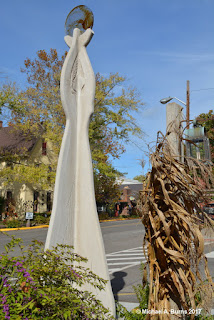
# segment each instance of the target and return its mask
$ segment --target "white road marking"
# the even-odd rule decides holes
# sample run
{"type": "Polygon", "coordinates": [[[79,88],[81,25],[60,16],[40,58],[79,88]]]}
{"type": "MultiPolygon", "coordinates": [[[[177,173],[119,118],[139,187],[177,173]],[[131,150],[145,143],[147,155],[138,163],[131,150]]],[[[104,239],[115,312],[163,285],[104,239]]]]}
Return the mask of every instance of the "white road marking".
{"type": "Polygon", "coordinates": [[[144,253],[139,254],[138,252],[138,254],[132,253],[127,254],[127,253],[124,254],[120,253],[122,254],[112,255],[106,255],[107,258],[115,258],[115,259],[119,257],[126,257],[124,256],[131,257],[136,257],[141,258],[139,257],[144,257],[146,253],[146,257],[147,256],[147,252],[146,251],[144,255],[144,253]]]}
{"type": "MultiPolygon", "coordinates": [[[[114,261],[117,260],[115,261],[123,260],[127,260],[125,261],[129,260],[133,260],[133,259],[137,260],[135,259],[139,260],[139,257],[127,257],[123,258],[107,258],[107,261],[114,261]]],[[[144,256],[145,255],[141,256],[144,257],[144,256]]]]}
{"type": "MultiPolygon", "coordinates": [[[[122,271],[137,265],[139,265],[142,263],[146,263],[147,253],[147,249],[145,249],[145,255],[142,246],[139,247],[133,248],[120,251],[114,252],[107,254],[106,253],[107,264],[109,268],[109,273],[112,274],[112,273],[122,271]]],[[[214,251],[211,252],[204,255],[208,258],[214,258],[214,251]]],[[[214,239],[207,241],[209,239],[205,239],[205,245],[206,245],[210,244],[214,242],[214,239]]]]}
{"type": "MultiPolygon", "coordinates": [[[[108,263],[108,265],[127,265],[127,262],[115,262],[113,263],[108,263]]],[[[132,262],[130,265],[130,266],[139,264],[142,262],[140,261],[136,262],[132,262]]]]}
{"type": "MultiPolygon", "coordinates": [[[[115,269],[111,268],[111,273],[112,273],[122,270],[119,268],[113,268],[115,269]]],[[[109,273],[110,273],[110,272],[109,271],[109,273]]]]}
{"type": "Polygon", "coordinates": [[[204,242],[204,246],[205,245],[213,244],[214,240],[212,241],[208,241],[210,242],[206,241],[204,242]]]}
{"type": "MultiPolygon", "coordinates": [[[[109,267],[109,273],[112,274],[112,273],[124,270],[133,266],[139,265],[146,262],[146,258],[144,254],[143,249],[142,247],[138,247],[136,248],[126,249],[126,250],[110,253],[106,255],[108,267],[109,267]],[[114,267],[118,266],[118,268],[114,267]]],[[[148,250],[145,250],[145,254],[146,252],[148,250]]]]}
{"type": "Polygon", "coordinates": [[[214,258],[214,251],[211,252],[204,255],[207,257],[208,258],[214,258]]]}
{"type": "Polygon", "coordinates": [[[141,249],[142,251],[142,247],[138,247],[136,248],[128,249],[124,250],[111,253],[107,254],[106,256],[114,254],[114,255],[119,253],[123,253],[135,250],[141,249]]]}

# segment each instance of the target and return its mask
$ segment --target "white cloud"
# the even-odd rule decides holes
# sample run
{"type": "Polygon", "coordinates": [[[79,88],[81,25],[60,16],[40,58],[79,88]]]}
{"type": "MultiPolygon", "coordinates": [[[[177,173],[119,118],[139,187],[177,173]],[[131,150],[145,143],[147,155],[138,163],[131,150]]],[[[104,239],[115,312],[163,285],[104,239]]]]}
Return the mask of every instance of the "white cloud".
{"type": "Polygon", "coordinates": [[[214,61],[214,54],[204,53],[195,54],[195,53],[170,52],[158,51],[141,51],[143,50],[135,51],[137,50],[133,51],[132,52],[133,55],[138,54],[148,56],[154,56],[162,58],[166,58],[168,60],[174,61],[191,62],[210,62],[214,61]]]}
{"type": "Polygon", "coordinates": [[[157,113],[160,112],[160,106],[154,106],[152,107],[146,108],[142,111],[142,115],[143,119],[148,118],[155,118],[157,117],[157,113]]]}

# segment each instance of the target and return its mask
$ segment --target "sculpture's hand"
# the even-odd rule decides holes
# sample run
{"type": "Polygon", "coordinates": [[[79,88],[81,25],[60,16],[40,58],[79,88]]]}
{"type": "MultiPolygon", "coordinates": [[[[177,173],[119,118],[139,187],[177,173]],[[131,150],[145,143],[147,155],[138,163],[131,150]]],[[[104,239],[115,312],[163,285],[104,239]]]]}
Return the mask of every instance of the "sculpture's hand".
{"type": "MultiPolygon", "coordinates": [[[[86,47],[88,45],[92,38],[94,34],[93,30],[89,28],[84,33],[79,36],[79,47],[84,46],[86,47]]],[[[72,38],[70,35],[66,35],[64,38],[65,41],[67,45],[71,48],[72,44],[74,45],[74,42],[77,41],[78,36],[79,34],[78,29],[74,29],[74,33],[72,38]]]]}
{"type": "Polygon", "coordinates": [[[80,41],[79,44],[80,46],[84,46],[86,47],[88,45],[92,38],[94,34],[93,30],[89,28],[90,29],[87,29],[84,33],[80,35],[79,40],[80,41]]]}

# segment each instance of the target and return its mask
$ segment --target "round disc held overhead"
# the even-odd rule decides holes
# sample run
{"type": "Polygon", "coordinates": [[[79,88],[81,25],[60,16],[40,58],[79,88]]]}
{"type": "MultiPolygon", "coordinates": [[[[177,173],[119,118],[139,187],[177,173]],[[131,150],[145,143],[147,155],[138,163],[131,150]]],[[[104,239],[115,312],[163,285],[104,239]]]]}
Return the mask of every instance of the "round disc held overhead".
{"type": "Polygon", "coordinates": [[[68,35],[72,36],[73,34],[73,30],[76,28],[80,29],[81,32],[83,32],[89,28],[91,28],[93,27],[94,17],[93,13],[88,7],[84,5],[80,5],[72,9],[68,15],[65,22],[65,31],[66,35],[68,35]]]}

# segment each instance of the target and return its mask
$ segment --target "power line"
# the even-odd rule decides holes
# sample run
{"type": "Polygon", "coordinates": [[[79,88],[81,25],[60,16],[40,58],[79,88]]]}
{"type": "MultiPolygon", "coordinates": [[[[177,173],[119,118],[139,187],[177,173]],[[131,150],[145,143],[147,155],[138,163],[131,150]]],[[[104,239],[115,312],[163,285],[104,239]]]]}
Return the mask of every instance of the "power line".
{"type": "Polygon", "coordinates": [[[196,91],[209,90],[213,90],[214,88],[205,88],[203,89],[191,90],[192,93],[192,91],[196,91]]]}

